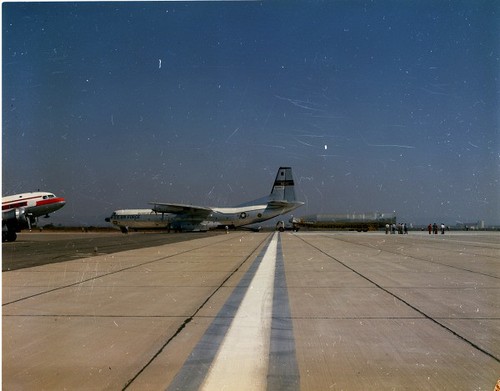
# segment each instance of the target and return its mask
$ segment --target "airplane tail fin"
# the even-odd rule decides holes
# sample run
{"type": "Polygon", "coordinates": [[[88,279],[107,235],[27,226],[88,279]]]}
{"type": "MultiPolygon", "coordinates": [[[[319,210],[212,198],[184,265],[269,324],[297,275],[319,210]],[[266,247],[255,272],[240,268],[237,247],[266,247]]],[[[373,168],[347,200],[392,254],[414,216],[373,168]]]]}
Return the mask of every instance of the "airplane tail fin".
{"type": "Polygon", "coordinates": [[[295,202],[296,200],[295,192],[294,187],[294,182],[291,167],[280,167],[277,174],[271,193],[269,197],[271,201],[286,202],[295,202]]]}

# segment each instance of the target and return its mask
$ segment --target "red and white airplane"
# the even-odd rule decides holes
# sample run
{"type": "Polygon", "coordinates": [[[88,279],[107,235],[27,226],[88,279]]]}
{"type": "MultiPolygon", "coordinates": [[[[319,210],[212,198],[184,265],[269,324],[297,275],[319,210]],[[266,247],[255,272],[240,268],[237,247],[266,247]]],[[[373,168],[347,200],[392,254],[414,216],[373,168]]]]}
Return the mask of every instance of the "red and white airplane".
{"type": "Polygon", "coordinates": [[[26,228],[30,229],[36,225],[39,216],[49,217],[49,214],[63,207],[66,202],[64,198],[55,196],[54,194],[46,192],[31,192],[2,197],[2,241],[15,241],[17,237],[17,233],[26,228]]]}

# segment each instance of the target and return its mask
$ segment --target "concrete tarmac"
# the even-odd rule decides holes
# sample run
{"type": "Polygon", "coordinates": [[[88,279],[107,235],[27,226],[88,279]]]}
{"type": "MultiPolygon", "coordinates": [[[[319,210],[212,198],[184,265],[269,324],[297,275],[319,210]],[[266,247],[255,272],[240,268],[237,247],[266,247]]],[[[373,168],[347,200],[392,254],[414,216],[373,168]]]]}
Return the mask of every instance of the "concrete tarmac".
{"type": "Polygon", "coordinates": [[[203,237],[221,234],[223,232],[215,230],[205,233],[178,233],[166,235],[166,232],[157,231],[123,234],[118,231],[100,232],[88,232],[62,231],[50,232],[24,231],[18,234],[17,242],[2,243],[2,271],[7,271],[82,258],[97,255],[110,254],[115,252],[148,247],[182,241],[192,240],[201,236],[203,237]]]}
{"type": "Polygon", "coordinates": [[[303,232],[268,233],[232,232],[226,235],[198,236],[189,241],[143,244],[147,247],[118,252],[90,253],[84,257],[8,271],[3,271],[3,388],[7,390],[121,390],[228,389],[311,390],[492,390],[500,376],[500,237],[499,233],[450,233],[435,235],[419,232],[401,236],[381,233],[303,232]]]}

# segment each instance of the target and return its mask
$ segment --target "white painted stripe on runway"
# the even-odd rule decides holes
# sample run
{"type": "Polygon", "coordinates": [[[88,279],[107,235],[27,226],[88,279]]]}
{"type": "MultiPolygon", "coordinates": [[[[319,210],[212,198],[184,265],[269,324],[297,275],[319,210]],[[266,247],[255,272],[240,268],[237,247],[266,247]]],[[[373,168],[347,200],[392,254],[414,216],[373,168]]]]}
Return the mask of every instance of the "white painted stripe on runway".
{"type": "Polygon", "coordinates": [[[274,279],[277,249],[277,234],[276,232],[254,276],[242,302],[220,347],[201,388],[205,391],[218,390],[257,390],[266,388],[269,356],[270,334],[272,319],[272,309],[274,286],[274,279]]]}

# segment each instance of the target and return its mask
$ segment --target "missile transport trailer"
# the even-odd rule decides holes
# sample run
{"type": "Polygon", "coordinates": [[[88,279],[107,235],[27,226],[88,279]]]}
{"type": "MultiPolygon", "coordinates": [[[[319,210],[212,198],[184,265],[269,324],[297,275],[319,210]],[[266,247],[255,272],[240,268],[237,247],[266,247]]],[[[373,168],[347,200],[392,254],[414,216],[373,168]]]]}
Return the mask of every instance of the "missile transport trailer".
{"type": "Polygon", "coordinates": [[[396,216],[394,212],[388,213],[372,212],[374,213],[342,214],[321,214],[305,216],[297,218],[293,218],[289,221],[293,226],[294,231],[300,228],[304,228],[312,230],[353,230],[366,232],[371,230],[385,229],[387,223],[388,225],[396,224],[396,216]]]}

